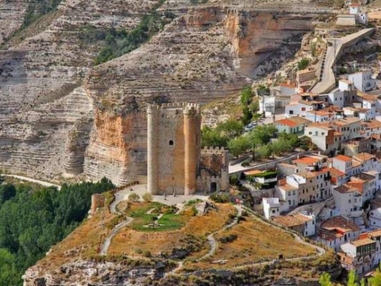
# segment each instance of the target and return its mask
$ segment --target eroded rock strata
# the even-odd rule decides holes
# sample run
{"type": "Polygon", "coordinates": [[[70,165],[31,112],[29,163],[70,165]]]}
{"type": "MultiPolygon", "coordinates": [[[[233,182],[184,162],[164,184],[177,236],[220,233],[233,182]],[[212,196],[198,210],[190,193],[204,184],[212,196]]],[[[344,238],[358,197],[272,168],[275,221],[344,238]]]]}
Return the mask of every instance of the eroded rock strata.
{"type": "Polygon", "coordinates": [[[143,13],[153,8],[157,1],[130,1],[126,4],[116,1],[73,1],[62,2],[57,11],[46,16],[46,23],[37,24],[25,30],[23,39],[15,37],[7,41],[8,49],[0,52],[0,167],[15,173],[26,174],[47,179],[58,180],[64,175],[76,176],[81,174],[95,180],[107,175],[116,185],[138,179],[146,174],[146,153],[145,149],[146,127],[144,111],[147,102],[182,101],[205,103],[237,93],[243,86],[248,84],[256,66],[279,47],[300,40],[299,36],[312,29],[312,24],[324,11],[305,8],[302,4],[288,6],[280,11],[273,7],[256,9],[250,1],[239,6],[223,1],[194,7],[187,5],[163,5],[160,10],[170,9],[176,18],[148,42],[132,52],[93,68],[93,59],[103,46],[103,42],[84,42],[83,33],[90,25],[97,28],[122,27],[128,30],[136,26],[143,13]]]}

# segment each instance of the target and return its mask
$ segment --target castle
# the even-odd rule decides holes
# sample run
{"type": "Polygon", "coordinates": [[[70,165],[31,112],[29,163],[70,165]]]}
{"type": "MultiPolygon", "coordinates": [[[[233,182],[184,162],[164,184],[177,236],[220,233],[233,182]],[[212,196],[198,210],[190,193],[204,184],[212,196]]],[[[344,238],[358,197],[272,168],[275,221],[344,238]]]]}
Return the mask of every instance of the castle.
{"type": "Polygon", "coordinates": [[[228,170],[228,158],[226,150],[218,148],[207,148],[201,149],[201,114],[199,104],[183,103],[170,103],[159,105],[148,105],[147,112],[147,184],[148,192],[155,194],[179,194],[189,195],[193,194],[197,191],[206,192],[210,192],[224,190],[228,190],[229,183],[228,170]]]}

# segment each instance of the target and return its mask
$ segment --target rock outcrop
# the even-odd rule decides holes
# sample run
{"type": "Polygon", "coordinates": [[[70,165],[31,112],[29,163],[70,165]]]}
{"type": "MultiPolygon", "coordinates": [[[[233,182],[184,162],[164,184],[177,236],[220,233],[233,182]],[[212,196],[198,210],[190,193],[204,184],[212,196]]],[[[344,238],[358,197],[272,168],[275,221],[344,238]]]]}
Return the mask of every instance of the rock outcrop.
{"type": "MultiPolygon", "coordinates": [[[[119,1],[101,1],[65,0],[57,9],[8,40],[5,45],[8,49],[0,52],[0,168],[16,173],[58,180],[64,175],[76,176],[82,174],[95,180],[107,175],[115,184],[123,184],[131,180],[138,180],[146,175],[146,119],[144,113],[146,102],[181,101],[205,103],[237,93],[243,86],[249,84],[256,66],[280,47],[300,41],[299,36],[312,29],[312,22],[326,11],[313,9],[304,3],[309,1],[296,1],[291,5],[270,1],[264,7],[261,1],[244,1],[237,5],[232,1],[216,1],[196,6],[192,5],[195,1],[170,1],[161,6],[160,11],[170,10],[176,18],[147,43],[130,53],[93,68],[93,60],[105,43],[90,36],[94,31],[114,27],[130,30],[138,24],[143,14],[157,6],[158,1],[145,1],[131,0],[126,4],[119,1]]],[[[8,38],[21,25],[27,4],[21,1],[20,12],[11,29],[6,31],[8,38]]]]}

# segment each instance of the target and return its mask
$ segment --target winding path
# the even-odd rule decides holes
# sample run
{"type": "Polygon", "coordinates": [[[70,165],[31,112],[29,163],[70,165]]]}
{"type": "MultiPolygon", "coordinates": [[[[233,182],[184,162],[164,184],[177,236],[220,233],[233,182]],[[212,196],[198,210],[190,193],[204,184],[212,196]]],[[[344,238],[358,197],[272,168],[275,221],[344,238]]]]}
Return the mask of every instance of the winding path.
{"type": "MultiPolygon", "coordinates": [[[[294,236],[294,237],[297,242],[313,248],[316,250],[317,254],[313,256],[306,256],[291,258],[286,258],[282,260],[289,261],[296,261],[321,256],[326,253],[326,250],[323,248],[314,244],[308,242],[304,240],[304,237],[297,233],[288,229],[285,229],[277,225],[270,223],[264,219],[259,218],[251,209],[244,207],[245,211],[249,212],[250,214],[258,220],[261,220],[262,222],[279,229],[283,231],[285,231],[294,236]]],[[[269,261],[257,262],[234,267],[230,269],[239,269],[256,266],[267,265],[271,264],[275,261],[273,260],[269,261]]]]}
{"type": "Polygon", "coordinates": [[[23,176],[8,174],[1,174],[2,176],[7,177],[12,177],[20,180],[27,181],[39,184],[43,186],[50,187],[56,187],[59,191],[61,188],[61,186],[48,182],[27,177],[23,176]]]}
{"type": "MultiPolygon", "coordinates": [[[[109,235],[105,240],[102,246],[100,251],[100,255],[106,255],[109,248],[112,240],[119,231],[126,226],[130,224],[133,220],[133,218],[129,217],[127,217],[125,221],[122,222],[115,226],[109,235]]],[[[124,195],[117,195],[117,193],[116,192],[114,201],[110,204],[110,212],[118,215],[122,215],[122,213],[118,211],[116,207],[121,201],[125,200],[124,195]]]]}
{"type": "Polygon", "coordinates": [[[214,235],[231,227],[237,224],[240,216],[242,215],[242,208],[239,206],[235,205],[234,207],[236,208],[237,212],[237,214],[232,223],[229,224],[214,232],[207,236],[208,241],[210,245],[210,249],[208,253],[201,257],[202,258],[197,259],[197,261],[200,261],[209,257],[213,255],[215,252],[217,248],[218,244],[215,238],[214,239],[214,235]]]}
{"type": "Polygon", "coordinates": [[[126,221],[124,221],[115,226],[114,228],[108,237],[106,238],[104,243],[100,251],[100,255],[106,255],[109,248],[112,240],[119,231],[121,229],[130,224],[133,220],[133,218],[129,217],[127,217],[126,221]]]}

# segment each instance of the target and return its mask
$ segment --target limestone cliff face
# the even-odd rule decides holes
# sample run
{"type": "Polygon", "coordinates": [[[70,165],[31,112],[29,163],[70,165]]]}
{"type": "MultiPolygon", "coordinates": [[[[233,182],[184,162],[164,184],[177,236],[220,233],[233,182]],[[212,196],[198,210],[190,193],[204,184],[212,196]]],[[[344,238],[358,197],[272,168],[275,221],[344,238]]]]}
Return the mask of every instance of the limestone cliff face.
{"type": "MultiPolygon", "coordinates": [[[[297,13],[284,13],[280,15],[273,12],[248,12],[225,9],[218,7],[210,7],[192,8],[175,20],[147,44],[131,53],[94,68],[87,78],[85,86],[97,109],[105,110],[120,117],[121,121],[127,120],[131,115],[124,115],[125,110],[131,106],[127,103],[132,97],[137,109],[144,113],[145,102],[159,101],[190,102],[206,103],[238,92],[248,81],[253,69],[265,58],[282,45],[286,45],[291,36],[302,34],[312,29],[313,15],[301,15],[297,13]]],[[[117,136],[123,133],[117,130],[116,136],[125,141],[119,142],[117,149],[120,153],[116,159],[114,142],[97,138],[98,134],[103,134],[103,126],[95,125],[87,154],[89,164],[85,164],[85,174],[98,180],[102,174],[100,170],[105,169],[113,181],[118,183],[130,180],[137,180],[139,175],[144,175],[145,172],[136,171],[135,164],[140,166],[144,163],[131,158],[131,152],[127,152],[129,143],[126,136],[117,136]]],[[[145,125],[125,131],[141,134],[140,140],[145,141],[145,125]]],[[[146,154],[140,151],[142,159],[146,154]]]]}
{"type": "MultiPolygon", "coordinates": [[[[146,128],[144,110],[147,102],[182,101],[205,103],[237,93],[243,86],[248,84],[254,68],[281,45],[287,45],[287,40],[293,35],[303,33],[311,28],[311,22],[320,12],[304,13],[299,5],[284,5],[280,13],[278,6],[257,10],[256,5],[262,5],[260,1],[243,1],[238,7],[234,1],[223,0],[192,7],[189,1],[172,0],[162,6],[162,10],[169,9],[177,17],[156,36],[137,50],[99,66],[93,68],[93,59],[104,43],[85,40],[89,26],[97,28],[108,28],[113,27],[130,29],[136,26],[144,13],[159,2],[154,0],[104,1],[65,0],[61,3],[57,11],[46,16],[42,22],[31,26],[6,43],[7,50],[0,51],[0,168],[47,179],[60,179],[62,175],[85,175],[92,180],[107,176],[118,184],[138,179],[146,174],[145,160],[146,128]]],[[[15,16],[11,29],[5,31],[9,37],[22,23],[27,3],[20,0],[18,7],[6,4],[15,16]]]]}
{"type": "Polygon", "coordinates": [[[85,155],[84,169],[85,175],[91,178],[99,179],[105,176],[112,179],[115,184],[121,185],[131,180],[139,179],[140,176],[146,175],[146,130],[147,130],[145,113],[135,111],[123,116],[113,115],[106,111],[104,112],[98,110],[95,114],[94,127],[91,135],[91,139],[85,155]]]}
{"type": "Polygon", "coordinates": [[[248,11],[234,11],[229,12],[224,22],[229,37],[232,43],[234,50],[238,57],[238,64],[242,73],[248,76],[252,76],[253,71],[258,65],[262,61],[273,52],[279,49],[281,45],[285,45],[293,39],[300,41],[300,36],[307,32],[312,30],[312,15],[292,14],[284,14],[267,12],[248,11]]]}

